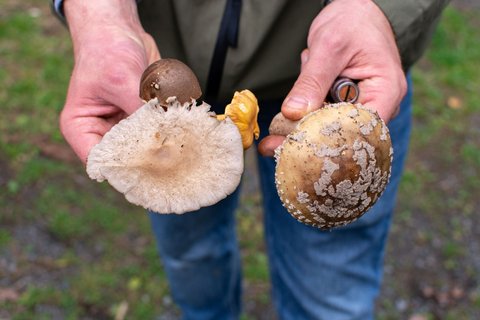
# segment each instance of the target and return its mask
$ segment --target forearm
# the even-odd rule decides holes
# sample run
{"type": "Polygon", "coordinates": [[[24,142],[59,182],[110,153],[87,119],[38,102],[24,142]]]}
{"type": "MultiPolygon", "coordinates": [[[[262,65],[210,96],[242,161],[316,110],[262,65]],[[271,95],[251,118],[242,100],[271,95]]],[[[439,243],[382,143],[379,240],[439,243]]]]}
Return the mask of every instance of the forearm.
{"type": "MultiPolygon", "coordinates": [[[[68,0],[64,2],[64,12],[69,28],[72,37],[74,48],[83,45],[85,41],[90,41],[94,38],[102,37],[104,30],[109,30],[108,34],[116,30],[121,29],[127,32],[133,32],[139,34],[144,33],[139,19],[135,0],[110,0],[94,1],[72,0],[68,0]]],[[[110,41],[115,39],[104,39],[110,41]]]]}
{"type": "Polygon", "coordinates": [[[70,27],[74,26],[82,28],[87,27],[93,23],[96,25],[110,25],[114,23],[119,23],[135,27],[140,26],[140,22],[138,17],[136,3],[134,0],[111,0],[93,1],[71,0],[64,1],[64,12],[70,27]]]}

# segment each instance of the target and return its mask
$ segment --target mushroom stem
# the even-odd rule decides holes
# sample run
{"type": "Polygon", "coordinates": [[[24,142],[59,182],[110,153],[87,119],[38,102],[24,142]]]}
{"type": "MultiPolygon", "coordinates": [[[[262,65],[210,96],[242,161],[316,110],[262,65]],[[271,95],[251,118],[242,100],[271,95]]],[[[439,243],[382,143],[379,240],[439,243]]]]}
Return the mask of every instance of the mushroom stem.
{"type": "Polygon", "coordinates": [[[295,130],[295,129],[300,121],[300,120],[295,121],[285,118],[283,114],[280,111],[272,120],[270,125],[269,128],[269,134],[272,135],[277,135],[286,136],[295,130]]]}

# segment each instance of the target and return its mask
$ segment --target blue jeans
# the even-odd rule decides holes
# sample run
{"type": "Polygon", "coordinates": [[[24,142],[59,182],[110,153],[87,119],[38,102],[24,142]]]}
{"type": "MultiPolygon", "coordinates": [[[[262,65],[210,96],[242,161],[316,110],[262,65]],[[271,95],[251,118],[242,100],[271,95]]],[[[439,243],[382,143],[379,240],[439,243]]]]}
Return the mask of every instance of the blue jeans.
{"type": "MultiPolygon", "coordinates": [[[[289,215],[282,206],[276,191],[274,180],[275,161],[271,158],[258,156],[259,172],[263,195],[264,223],[272,286],[273,301],[280,319],[357,319],[373,319],[374,301],[378,293],[381,281],[384,250],[402,170],[408,147],[411,119],[411,89],[407,95],[402,102],[400,114],[390,122],[389,126],[394,148],[394,157],[391,180],[385,192],[374,206],[362,218],[347,226],[329,231],[323,231],[300,223],[289,215]]],[[[216,205],[182,215],[163,215],[151,213],[150,217],[161,257],[170,285],[173,298],[182,311],[183,319],[238,319],[241,307],[241,277],[240,258],[235,229],[235,219],[234,212],[239,199],[237,191],[216,205]]],[[[261,128],[264,135],[268,132],[268,124],[264,123],[261,128]]]]}

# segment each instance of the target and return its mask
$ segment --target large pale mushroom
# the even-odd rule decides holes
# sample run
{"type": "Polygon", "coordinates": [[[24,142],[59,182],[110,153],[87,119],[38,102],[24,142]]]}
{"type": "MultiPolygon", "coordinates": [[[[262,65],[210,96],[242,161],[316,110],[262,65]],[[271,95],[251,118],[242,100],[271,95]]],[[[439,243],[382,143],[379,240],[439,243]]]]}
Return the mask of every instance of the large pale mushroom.
{"type": "Polygon", "coordinates": [[[181,104],[175,99],[169,100],[165,111],[155,99],[146,104],[128,118],[113,127],[91,151],[87,161],[87,172],[91,178],[100,181],[107,180],[115,189],[124,194],[128,201],[159,213],[183,213],[214,204],[234,191],[238,185],[243,171],[243,148],[240,134],[231,120],[219,121],[209,114],[210,105],[204,104],[197,106],[188,104],[181,104]]]}
{"type": "Polygon", "coordinates": [[[344,225],[353,221],[360,217],[376,202],[386,186],[390,177],[393,152],[388,129],[377,113],[358,104],[340,103],[326,106],[305,116],[300,122],[296,123],[277,115],[270,126],[270,134],[283,135],[287,136],[283,144],[275,150],[276,168],[275,177],[278,194],[283,204],[291,215],[303,223],[325,229],[344,225]]]}
{"type": "Polygon", "coordinates": [[[87,159],[87,173],[91,178],[100,182],[106,180],[132,203],[159,213],[184,213],[217,203],[235,190],[239,183],[243,172],[243,145],[242,136],[246,139],[254,135],[256,126],[250,121],[256,121],[258,110],[255,97],[248,90],[237,93],[226,115],[215,116],[210,110],[210,106],[205,103],[198,105],[194,99],[200,96],[198,81],[191,70],[184,64],[172,59],[162,59],[147,69],[142,77],[141,96],[144,100],[153,98],[127,118],[121,121],[105,134],[100,143],[93,147],[87,159]],[[235,124],[230,117],[235,114],[244,114],[235,119],[235,124]],[[176,96],[182,97],[180,102],[176,96]]]}

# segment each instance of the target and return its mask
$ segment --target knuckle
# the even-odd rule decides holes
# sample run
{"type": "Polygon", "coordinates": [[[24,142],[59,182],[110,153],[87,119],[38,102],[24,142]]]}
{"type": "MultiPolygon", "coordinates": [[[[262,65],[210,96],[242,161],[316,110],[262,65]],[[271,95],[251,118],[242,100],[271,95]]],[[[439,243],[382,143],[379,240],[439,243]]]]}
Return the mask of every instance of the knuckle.
{"type": "Polygon", "coordinates": [[[67,110],[69,109],[67,105],[65,105],[59,116],[59,125],[60,131],[63,136],[63,137],[67,138],[68,134],[68,124],[70,117],[67,110]]]}
{"type": "Polygon", "coordinates": [[[131,75],[128,71],[128,67],[124,65],[124,63],[119,62],[115,63],[109,63],[104,65],[104,68],[102,68],[102,77],[105,86],[110,86],[116,88],[121,88],[126,87],[129,82],[129,78],[131,75]]]}
{"type": "Polygon", "coordinates": [[[298,79],[297,84],[297,86],[301,88],[303,90],[307,92],[319,93],[326,92],[327,88],[325,83],[320,80],[323,78],[316,74],[310,73],[305,73],[298,79]]]}
{"type": "Polygon", "coordinates": [[[401,78],[400,87],[400,91],[403,97],[405,95],[408,89],[408,84],[406,79],[405,76],[402,76],[401,78]]]}
{"type": "Polygon", "coordinates": [[[401,101],[404,97],[406,95],[408,88],[408,84],[405,75],[402,73],[401,73],[398,78],[398,82],[397,82],[399,101],[401,101]]]}
{"type": "Polygon", "coordinates": [[[329,51],[327,52],[335,53],[343,51],[346,45],[346,42],[344,38],[338,33],[333,32],[331,33],[322,32],[317,35],[317,37],[316,41],[318,41],[318,45],[320,45],[323,49],[329,51]]]}

